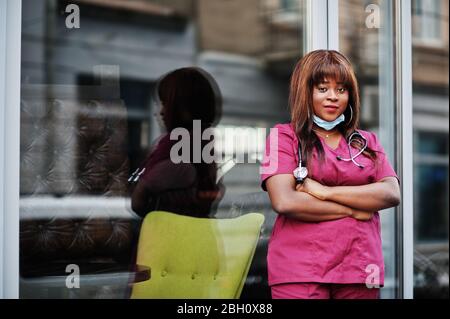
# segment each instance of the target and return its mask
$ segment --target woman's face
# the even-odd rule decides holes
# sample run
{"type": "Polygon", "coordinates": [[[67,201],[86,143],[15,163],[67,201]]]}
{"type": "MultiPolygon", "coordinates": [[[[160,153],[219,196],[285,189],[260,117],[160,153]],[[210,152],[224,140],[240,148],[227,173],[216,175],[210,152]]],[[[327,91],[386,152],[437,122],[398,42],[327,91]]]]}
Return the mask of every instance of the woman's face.
{"type": "Polygon", "coordinates": [[[326,121],[333,121],[341,115],[345,111],[348,104],[349,96],[348,90],[346,88],[342,83],[338,83],[333,79],[324,79],[323,83],[318,83],[320,84],[314,86],[313,91],[313,110],[315,115],[326,121]]]}
{"type": "Polygon", "coordinates": [[[167,129],[167,125],[165,115],[165,108],[161,101],[159,104],[156,104],[156,109],[154,113],[154,115],[158,124],[160,129],[163,131],[164,131],[167,129]]]}

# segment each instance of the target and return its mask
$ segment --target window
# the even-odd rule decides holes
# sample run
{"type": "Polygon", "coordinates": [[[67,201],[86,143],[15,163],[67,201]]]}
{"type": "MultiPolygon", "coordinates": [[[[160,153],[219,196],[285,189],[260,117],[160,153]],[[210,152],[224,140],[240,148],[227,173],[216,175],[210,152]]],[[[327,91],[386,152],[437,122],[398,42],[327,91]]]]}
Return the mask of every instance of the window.
{"type": "Polygon", "coordinates": [[[281,4],[280,7],[287,11],[293,11],[297,9],[298,9],[299,5],[299,1],[297,0],[281,0],[281,4]]]}
{"type": "MultiPolygon", "coordinates": [[[[65,7],[70,1],[53,2],[22,0],[22,64],[20,194],[20,298],[43,298],[126,298],[127,281],[119,283],[107,291],[99,286],[70,292],[62,281],[53,289],[48,274],[59,261],[69,264],[109,263],[115,266],[132,261],[141,220],[132,210],[130,196],[134,188],[127,182],[159,137],[167,137],[154,116],[159,110],[152,101],[155,84],[161,76],[172,70],[189,66],[199,66],[213,76],[222,91],[223,111],[215,129],[222,138],[216,140],[227,161],[218,169],[225,191],[214,207],[216,217],[228,217],[246,213],[256,205],[267,215],[267,221],[247,283],[242,293],[242,298],[270,298],[267,277],[265,251],[275,215],[265,193],[260,189],[259,172],[260,156],[268,129],[276,123],[284,122],[290,117],[286,109],[288,83],[293,63],[302,55],[304,35],[300,7],[304,1],[284,1],[277,10],[295,13],[291,27],[274,30],[272,19],[261,19],[260,1],[222,0],[190,1],[171,0],[125,1],[74,1],[80,5],[80,29],[67,29],[65,7]]],[[[169,204],[182,204],[184,197],[173,197],[169,204]]]]}
{"type": "Polygon", "coordinates": [[[442,18],[443,2],[434,0],[414,0],[412,6],[413,4],[413,35],[415,39],[421,42],[425,43],[434,44],[432,43],[440,44],[442,41],[441,36],[442,38],[442,18]]]}
{"type": "Polygon", "coordinates": [[[416,40],[412,50],[413,60],[413,109],[414,143],[414,285],[414,298],[448,298],[449,290],[449,274],[448,270],[449,256],[449,246],[448,242],[449,234],[448,224],[449,220],[449,131],[448,120],[449,116],[448,101],[449,92],[448,69],[448,36],[445,32],[448,27],[448,1],[442,0],[418,0],[413,2],[412,10],[413,24],[413,34],[416,40]],[[433,44],[440,48],[432,48],[433,44]]]}
{"type": "MultiPolygon", "coordinates": [[[[138,153],[147,147],[160,132],[151,114],[155,110],[148,103],[146,87],[153,86],[159,76],[170,70],[187,65],[199,65],[215,75],[224,91],[225,111],[218,128],[239,127],[244,129],[269,128],[275,123],[289,120],[286,111],[287,83],[293,64],[305,50],[304,9],[307,3],[327,3],[327,1],[293,1],[269,0],[275,13],[283,11],[288,14],[277,23],[277,13],[270,19],[261,19],[262,1],[185,0],[91,1],[0,0],[0,22],[8,37],[0,31],[0,56],[22,58],[21,63],[12,61],[21,76],[22,94],[18,89],[0,122],[2,128],[12,128],[4,123],[9,121],[18,128],[13,136],[21,136],[21,155],[12,145],[0,146],[5,184],[12,182],[18,185],[19,179],[4,173],[20,164],[20,199],[5,191],[0,198],[5,210],[1,210],[6,231],[0,243],[19,244],[15,239],[20,231],[21,272],[23,264],[34,266],[33,259],[47,261],[53,258],[88,258],[108,260],[128,258],[133,244],[131,235],[137,233],[126,195],[126,173],[117,179],[103,180],[106,166],[97,166],[86,175],[81,174],[79,156],[92,150],[91,156],[96,157],[95,148],[85,149],[71,133],[76,128],[88,142],[98,141],[100,132],[128,135],[129,148],[120,148],[120,154],[131,157],[125,172],[138,161],[138,153]],[[122,88],[106,89],[100,107],[107,112],[98,113],[112,122],[105,125],[94,116],[87,127],[72,110],[82,111],[94,105],[81,97],[95,81],[89,81],[98,65],[120,66],[119,82],[122,88]],[[87,9],[80,30],[69,30],[64,27],[64,4],[77,3],[87,9]],[[83,196],[73,196],[84,185],[81,177],[90,177],[90,186],[109,186],[113,192],[96,193],[85,189],[83,196]],[[13,20],[22,25],[22,34],[9,34],[13,20]],[[24,112],[21,118],[10,115],[11,108],[20,109],[24,112]],[[126,124],[113,133],[117,119],[125,120],[126,124]],[[13,51],[19,46],[21,40],[22,53],[13,51]],[[20,216],[20,229],[14,229],[20,216]],[[54,213],[59,214],[60,219],[52,219],[54,213]],[[108,218],[96,219],[99,213],[108,218]],[[128,220],[118,220],[126,214],[128,220]],[[5,19],[6,8],[10,18],[5,19]]],[[[378,130],[383,141],[393,139],[386,149],[391,157],[395,152],[392,123],[398,115],[393,101],[398,92],[393,92],[392,73],[396,69],[392,59],[392,1],[340,0],[340,28],[335,28],[342,37],[340,50],[351,57],[367,91],[362,103],[368,106],[362,126],[378,130]],[[364,6],[373,2],[380,5],[388,26],[381,31],[362,29],[364,6]],[[369,63],[364,63],[369,53],[369,63]],[[384,52],[388,58],[379,55],[384,52]]],[[[37,286],[21,285],[17,294],[16,253],[4,245],[1,261],[5,271],[0,280],[5,296],[71,298],[125,297],[120,290],[88,291],[80,295],[53,290],[44,282],[37,286]]],[[[230,166],[225,175],[227,195],[221,203],[221,213],[240,213],[243,206],[235,205],[240,195],[258,190],[257,165],[250,164],[230,166]]],[[[428,1],[414,1],[415,34],[417,38],[444,39],[447,35],[435,20],[440,13],[441,22],[448,21],[448,1],[439,1],[443,9],[428,1]],[[417,26],[423,26],[427,31],[419,31],[417,26]]],[[[403,271],[396,268],[398,255],[394,220],[386,220],[387,226],[383,231],[387,266],[386,297],[396,297],[398,275],[403,271]]],[[[244,292],[245,297],[268,298],[264,250],[257,250],[257,258],[251,268],[244,292]]],[[[448,188],[448,154],[446,164],[442,161],[439,144],[420,148],[423,152],[421,177],[434,176],[439,183],[446,175],[448,188]],[[428,161],[428,150],[437,150],[438,154],[428,161]]],[[[432,256],[448,262],[448,245],[433,251],[432,256]]],[[[3,62],[12,60],[0,59],[0,68],[9,82],[16,76],[3,62]]],[[[247,201],[270,212],[270,204],[249,195],[247,201]]],[[[330,16],[337,20],[337,11],[327,14],[312,19],[328,25],[330,16]]],[[[11,90],[0,88],[0,101],[11,97],[11,90]]],[[[264,227],[262,243],[267,244],[270,228],[264,227]]],[[[448,269],[439,280],[448,286],[448,269]]],[[[444,76],[447,69],[439,64],[438,68],[444,76]]],[[[422,234],[432,234],[424,224],[422,234]]],[[[416,135],[416,139],[427,142],[428,138],[416,135]]],[[[326,43],[326,34],[316,36],[326,43]]]]}
{"type": "Polygon", "coordinates": [[[278,24],[282,26],[298,27],[301,26],[304,14],[301,12],[306,8],[305,1],[297,0],[277,0],[273,1],[269,0],[266,3],[266,7],[267,13],[274,24],[278,24]]]}
{"type": "MultiPolygon", "coordinates": [[[[398,172],[396,165],[396,137],[399,132],[396,120],[397,115],[395,100],[398,93],[395,88],[396,74],[393,70],[396,57],[393,45],[396,34],[394,26],[395,8],[393,1],[340,0],[339,5],[339,48],[350,60],[355,70],[360,89],[361,104],[360,129],[372,131],[376,133],[394,168],[398,172]],[[382,17],[379,28],[367,25],[366,20],[369,14],[377,14],[377,12],[368,13],[365,9],[370,4],[377,7],[382,17]]],[[[391,208],[380,212],[385,270],[385,285],[381,292],[381,298],[395,298],[399,292],[399,274],[402,270],[398,268],[397,257],[399,253],[399,248],[402,243],[397,241],[398,232],[395,209],[391,208]]]]}
{"type": "Polygon", "coordinates": [[[449,260],[448,249],[449,227],[449,167],[448,144],[449,140],[448,133],[441,133],[418,131],[415,138],[415,172],[414,181],[416,194],[414,203],[415,209],[415,250],[414,271],[415,298],[448,298],[448,264],[449,260]]]}
{"type": "Polygon", "coordinates": [[[449,188],[448,181],[449,177],[448,172],[448,143],[449,141],[448,134],[443,133],[423,132],[420,131],[416,133],[416,149],[415,162],[416,168],[415,185],[417,194],[416,201],[416,237],[417,243],[432,242],[440,241],[445,242],[448,238],[448,217],[449,201],[448,196],[449,188]]]}

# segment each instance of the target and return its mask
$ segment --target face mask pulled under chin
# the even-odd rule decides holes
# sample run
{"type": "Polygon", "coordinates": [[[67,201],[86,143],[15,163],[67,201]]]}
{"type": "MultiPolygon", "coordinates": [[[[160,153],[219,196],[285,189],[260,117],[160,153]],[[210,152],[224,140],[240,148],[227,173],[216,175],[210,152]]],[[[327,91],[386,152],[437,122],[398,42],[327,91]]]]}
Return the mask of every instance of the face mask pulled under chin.
{"type": "Polygon", "coordinates": [[[346,115],[342,114],[340,116],[333,121],[329,122],[324,120],[321,118],[315,115],[313,115],[313,120],[316,125],[328,131],[329,131],[335,128],[336,126],[345,121],[345,116],[346,115]]]}

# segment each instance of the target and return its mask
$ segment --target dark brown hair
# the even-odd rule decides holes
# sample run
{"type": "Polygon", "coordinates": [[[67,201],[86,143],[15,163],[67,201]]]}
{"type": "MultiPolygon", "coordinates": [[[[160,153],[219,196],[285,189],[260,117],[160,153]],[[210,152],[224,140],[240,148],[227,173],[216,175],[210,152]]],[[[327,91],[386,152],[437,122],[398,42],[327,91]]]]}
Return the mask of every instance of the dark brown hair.
{"type": "Polygon", "coordinates": [[[208,127],[216,125],[221,115],[221,98],[220,91],[216,82],[207,72],[202,69],[195,67],[187,67],[172,71],[163,76],[158,82],[156,89],[156,97],[164,106],[164,114],[163,119],[167,129],[169,131],[177,127],[191,128],[193,120],[202,120],[202,127],[208,127]]]}
{"type": "MultiPolygon", "coordinates": [[[[177,128],[184,128],[188,130],[193,130],[193,120],[201,120],[202,135],[205,129],[215,126],[220,120],[222,109],[222,96],[216,81],[208,72],[198,67],[184,67],[170,72],[162,76],[157,83],[154,98],[163,104],[163,120],[168,133],[177,128]]],[[[175,211],[191,216],[204,217],[213,214],[216,208],[212,207],[221,199],[223,188],[222,181],[217,181],[217,166],[215,162],[209,163],[201,159],[200,163],[194,162],[194,134],[190,134],[190,162],[195,168],[197,173],[195,202],[190,202],[191,207],[181,199],[173,199],[168,201],[173,205],[179,205],[175,211]],[[180,204],[176,200],[181,200],[180,204]]],[[[214,140],[214,136],[209,139],[201,139],[201,149],[214,140]]],[[[176,139],[173,143],[180,141],[176,139]]]]}
{"type": "MultiPolygon", "coordinates": [[[[347,140],[353,132],[358,129],[359,123],[360,106],[359,89],[355,73],[349,60],[339,52],[331,50],[316,50],[305,55],[297,64],[291,77],[289,101],[292,124],[302,148],[302,158],[307,160],[308,164],[314,147],[317,149],[320,158],[323,158],[324,151],[319,139],[312,129],[313,127],[313,100],[312,98],[314,86],[324,82],[326,79],[341,82],[349,92],[349,104],[353,108],[347,107],[344,113],[346,121],[337,126],[339,130],[347,140]]],[[[363,154],[372,159],[376,159],[376,153],[367,147],[363,154]]],[[[352,146],[361,149],[363,141],[356,139],[352,141],[352,146]]]]}

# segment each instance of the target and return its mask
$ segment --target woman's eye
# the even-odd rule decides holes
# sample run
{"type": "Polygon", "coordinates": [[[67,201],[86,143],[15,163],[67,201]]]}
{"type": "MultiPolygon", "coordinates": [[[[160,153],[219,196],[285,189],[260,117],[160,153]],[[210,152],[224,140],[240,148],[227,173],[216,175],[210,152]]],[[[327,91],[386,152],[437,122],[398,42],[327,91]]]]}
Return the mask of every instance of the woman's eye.
{"type": "Polygon", "coordinates": [[[326,92],[327,88],[321,87],[318,88],[319,92],[323,93],[326,92]]]}
{"type": "Polygon", "coordinates": [[[339,88],[338,91],[339,93],[343,93],[347,90],[344,88],[339,88]]]}

